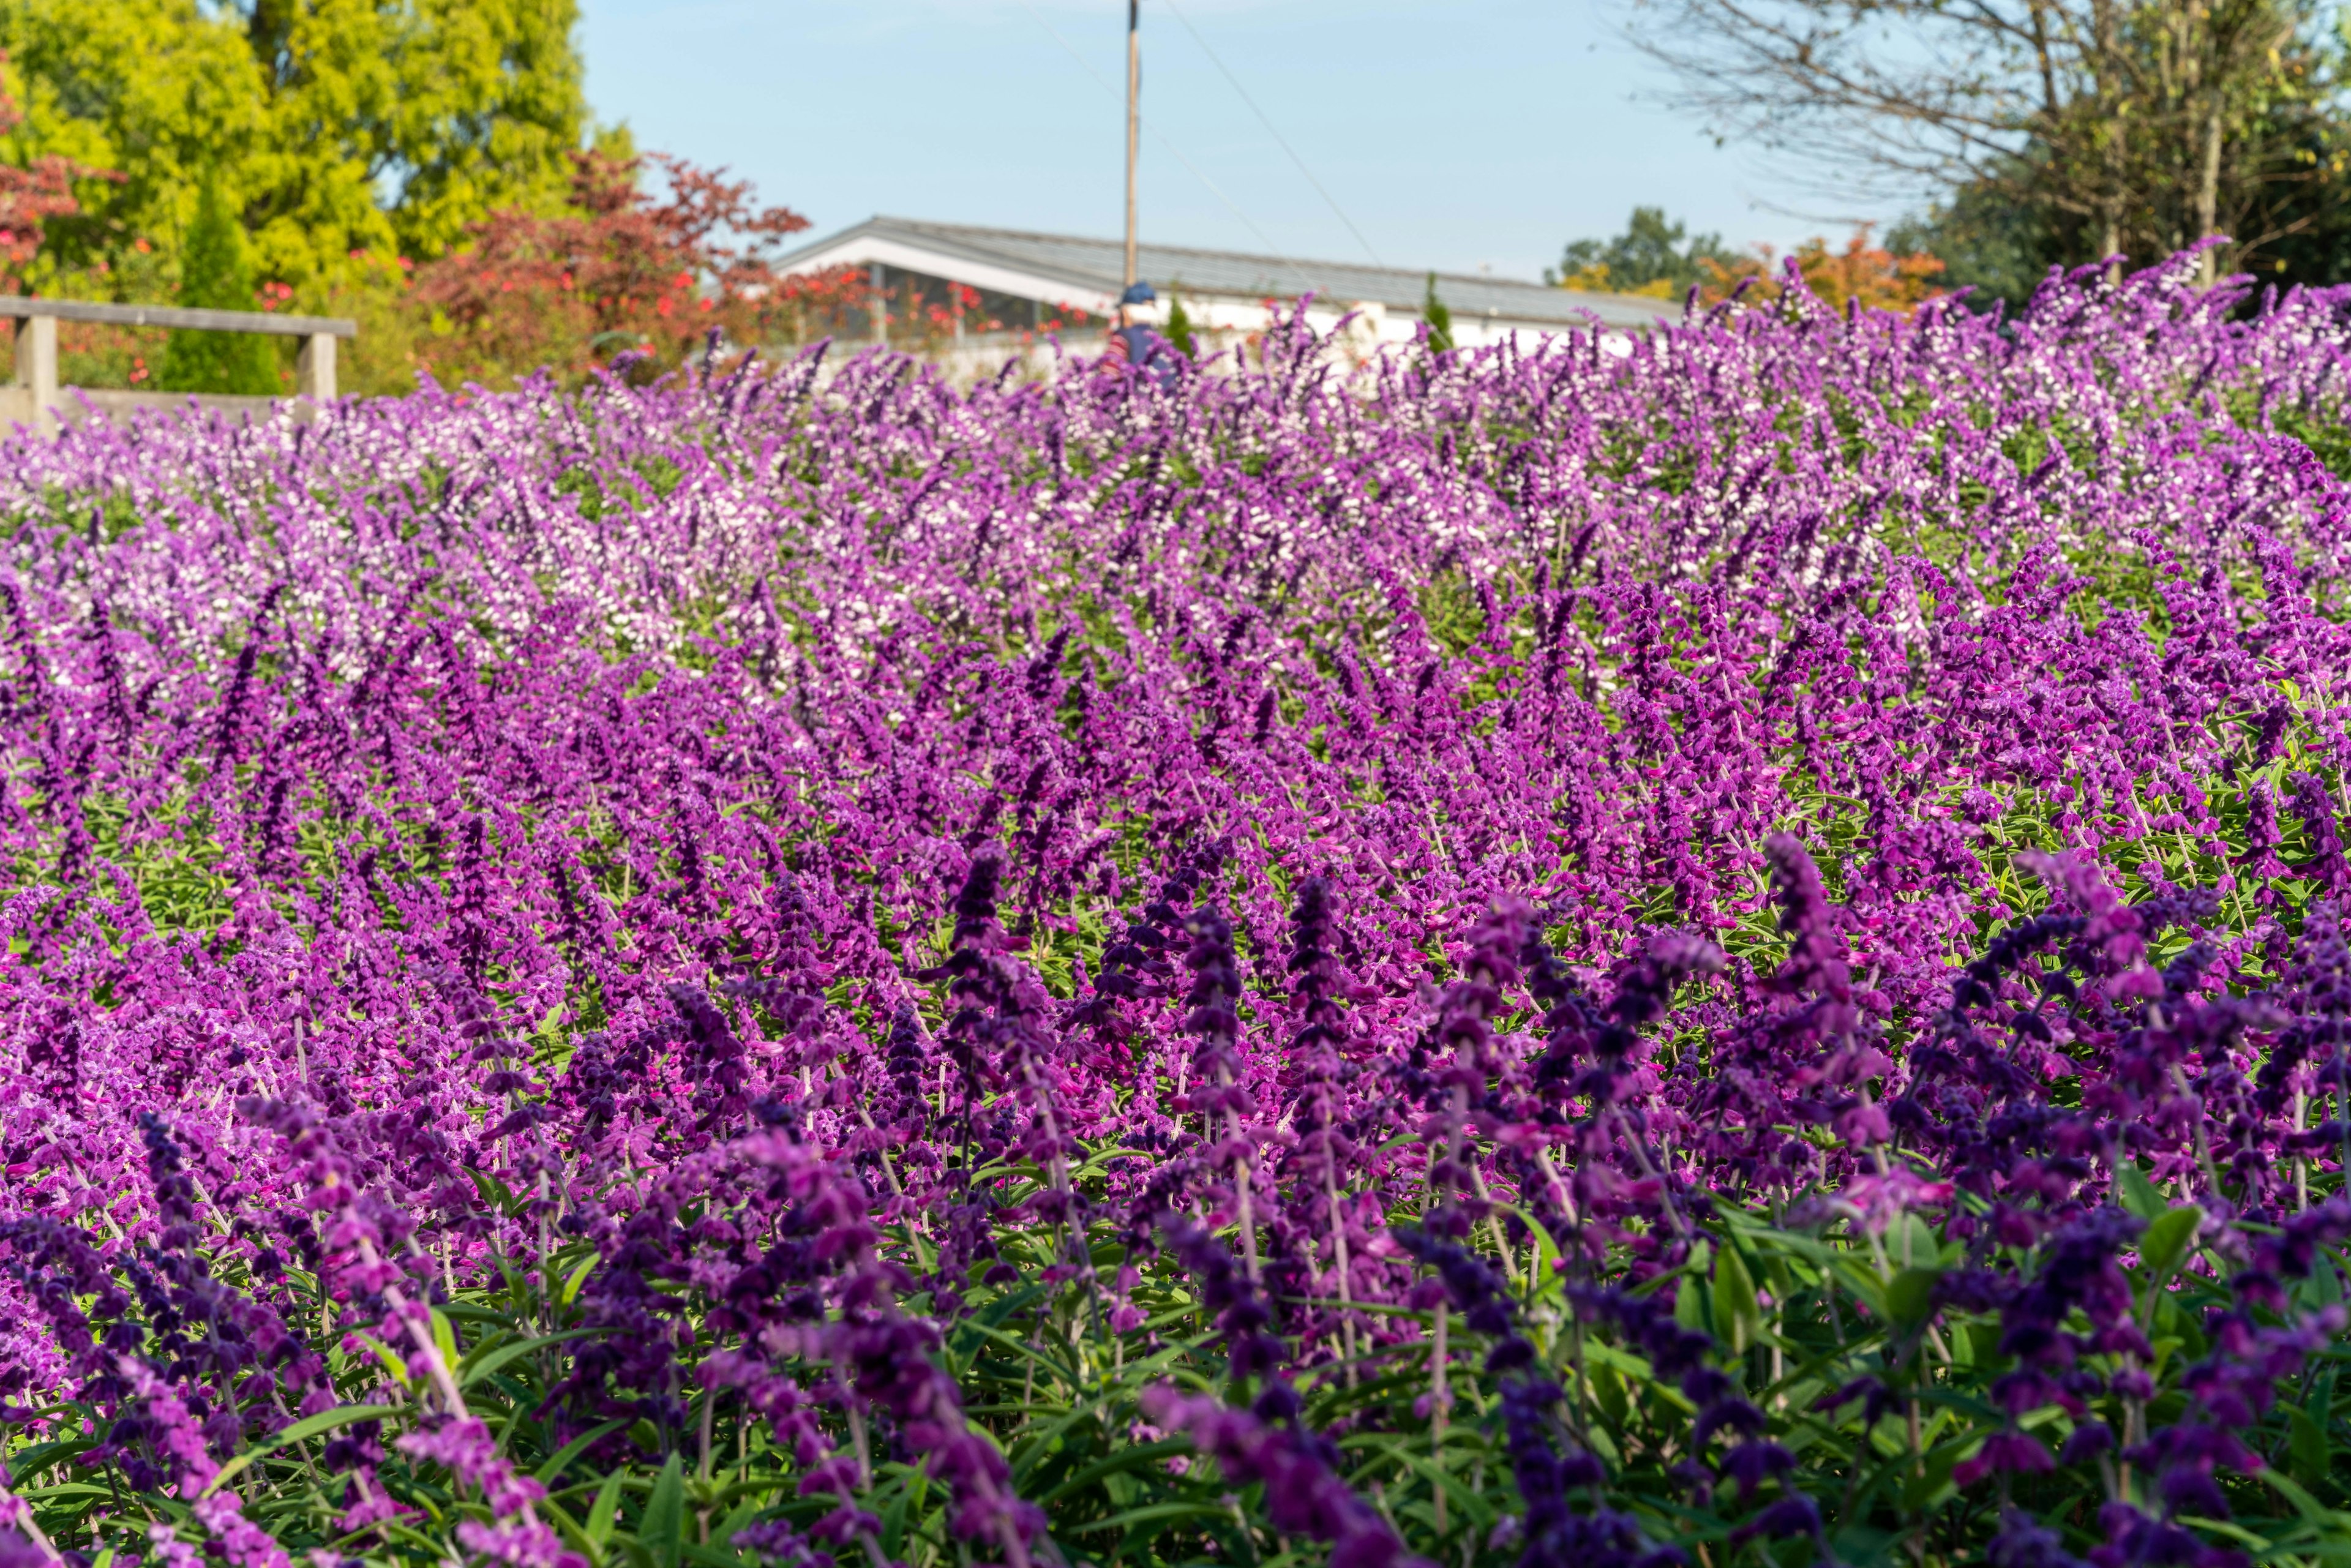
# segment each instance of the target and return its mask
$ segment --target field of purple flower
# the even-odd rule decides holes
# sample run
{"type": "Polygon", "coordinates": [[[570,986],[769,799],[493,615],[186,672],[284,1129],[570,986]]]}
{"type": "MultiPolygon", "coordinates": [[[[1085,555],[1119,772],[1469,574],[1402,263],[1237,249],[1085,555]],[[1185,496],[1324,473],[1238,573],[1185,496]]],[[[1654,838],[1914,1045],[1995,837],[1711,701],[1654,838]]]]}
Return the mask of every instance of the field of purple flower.
{"type": "Polygon", "coordinates": [[[1798,293],[1636,344],[1403,357],[1347,382],[1295,328],[1230,374],[949,388],[903,358],[491,397],[425,394],[249,430],[172,420],[7,446],[0,498],[0,1544],[5,1568],[510,1564],[514,1568],[1291,1568],[2312,1563],[2351,1556],[2351,956],[2342,816],[2351,768],[2350,497],[2351,295],[2196,295],[2185,267],[2051,286],[2023,318],[1836,316],[1798,293]]]}

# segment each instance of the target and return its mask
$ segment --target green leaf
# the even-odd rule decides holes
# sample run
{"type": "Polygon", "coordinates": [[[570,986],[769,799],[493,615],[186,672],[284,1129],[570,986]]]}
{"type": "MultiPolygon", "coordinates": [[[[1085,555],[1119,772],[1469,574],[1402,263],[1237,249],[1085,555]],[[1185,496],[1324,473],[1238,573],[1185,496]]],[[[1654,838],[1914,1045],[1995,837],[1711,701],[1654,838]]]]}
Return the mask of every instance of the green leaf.
{"type": "Polygon", "coordinates": [[[622,1470],[616,1469],[607,1477],[591,1507],[585,1529],[588,1539],[601,1549],[610,1541],[622,1493],[622,1470]]]}
{"type": "Polygon", "coordinates": [[[461,1389],[468,1387],[518,1357],[548,1345],[603,1332],[600,1329],[582,1328],[565,1331],[500,1347],[486,1353],[478,1352],[464,1364],[459,1385],[461,1389]]]}
{"type": "Polygon", "coordinates": [[[432,1337],[444,1369],[453,1371],[462,1360],[452,1319],[439,1308],[431,1309],[432,1337]]]}
{"type": "Polygon", "coordinates": [[[1886,1298],[1886,1283],[1875,1269],[1850,1256],[1839,1256],[1833,1260],[1831,1271],[1836,1282],[1879,1318],[1890,1315],[1886,1298]]]}
{"type": "Polygon", "coordinates": [[[76,1437],[71,1438],[42,1443],[22,1450],[9,1457],[8,1464],[20,1481],[63,1459],[70,1458],[98,1445],[99,1438],[76,1437]]]}
{"type": "Polygon", "coordinates": [[[1049,1506],[1062,1497],[1094,1483],[1110,1475],[1135,1468],[1157,1463],[1175,1454],[1189,1451],[1191,1445],[1188,1439],[1178,1437],[1123,1446],[1105,1458],[1087,1465],[1032,1500],[1041,1506],[1049,1506]]]}
{"type": "Polygon", "coordinates": [[[1169,1502],[1154,1504],[1123,1512],[1102,1520],[1077,1525],[1073,1528],[1080,1532],[1111,1529],[1141,1522],[1191,1518],[1230,1519],[1228,1510],[1218,1504],[1183,1502],[1169,1502]]]}
{"type": "Polygon", "coordinates": [[[1889,1234],[1886,1242],[1889,1252],[1906,1267],[1932,1267],[1943,1262],[1942,1244],[1927,1220],[1918,1214],[1907,1212],[1901,1217],[1899,1236],[1889,1234]]]}
{"type": "Polygon", "coordinates": [[[1951,1475],[1966,1449],[1976,1445],[1963,1438],[1937,1445],[1924,1456],[1922,1469],[1903,1489],[1904,1507],[1914,1511],[1922,1509],[1940,1499],[1951,1487],[1951,1475]]]}
{"type": "Polygon", "coordinates": [[[2163,1290],[2169,1283],[2204,1218],[2203,1211],[2193,1205],[2168,1209],[2152,1220],[2139,1239],[2140,1269],[2145,1291],[2150,1293],[2163,1290]]]}
{"type": "Polygon", "coordinates": [[[601,1568],[605,1558],[601,1547],[589,1539],[582,1526],[561,1507],[551,1500],[543,1500],[537,1505],[543,1518],[551,1521],[559,1531],[593,1568],[601,1568]]]}
{"type": "Polygon", "coordinates": [[[1564,1292],[1564,1277],[1556,1267],[1560,1255],[1546,1227],[1537,1221],[1528,1225],[1533,1238],[1535,1253],[1531,1281],[1530,1299],[1536,1301],[1564,1292]]]}
{"type": "Polygon", "coordinates": [[[734,1510],[714,1527],[712,1533],[712,1544],[731,1549],[732,1537],[755,1522],[767,1505],[764,1492],[745,1498],[734,1510]]]}
{"type": "Polygon", "coordinates": [[[1612,1425],[1621,1428],[1627,1419],[1630,1408],[1628,1396],[1623,1380],[1616,1368],[1604,1363],[1592,1365],[1589,1375],[1594,1399],[1612,1425]]]}
{"type": "Polygon", "coordinates": [[[665,1461],[654,1483],[637,1535],[662,1568],[675,1568],[683,1541],[684,1502],[683,1468],[681,1456],[674,1450],[665,1461]]]}
{"type": "Polygon", "coordinates": [[[624,1419],[614,1419],[606,1422],[571,1440],[542,1464],[536,1472],[536,1479],[544,1483],[551,1485],[569,1462],[590,1445],[624,1424],[624,1419]]]}
{"type": "Polygon", "coordinates": [[[485,1203],[511,1217],[518,1211],[517,1201],[510,1188],[494,1174],[469,1166],[466,1173],[473,1181],[485,1203]]]}
{"type": "Polygon", "coordinates": [[[1713,1284],[1714,1320],[1719,1332],[1728,1336],[1733,1354],[1741,1354],[1761,1335],[1762,1321],[1756,1288],[1736,1245],[1725,1245],[1718,1254],[1713,1284]]]}
{"type": "Polygon", "coordinates": [[[2339,1528],[2343,1515],[2327,1508],[2304,1488],[2282,1474],[2273,1467],[2265,1466],[2253,1473],[2254,1477],[2266,1482],[2286,1499],[2304,1521],[2324,1526],[2333,1524],[2339,1528]]]}
{"type": "Polygon", "coordinates": [[[374,1354],[391,1378],[404,1389],[413,1387],[413,1384],[404,1359],[389,1346],[371,1334],[362,1332],[354,1335],[367,1350],[374,1354]]]}
{"type": "Polygon", "coordinates": [[[1925,1321],[1932,1310],[1934,1291],[1943,1273],[1940,1269],[1911,1268],[1898,1272],[1886,1291],[1886,1302],[1888,1317],[1907,1327],[1914,1326],[1925,1321]]]}
{"type": "Polygon", "coordinates": [[[2113,1186],[2115,1197],[2126,1210],[2142,1219],[2152,1221],[2169,1210],[2168,1202],[2152,1184],[2136,1162],[2119,1165],[2115,1173],[2113,1186]]]}
{"type": "Polygon", "coordinates": [[[262,1443],[237,1455],[223,1465],[203,1494],[209,1495],[256,1462],[281,1448],[344,1426],[399,1414],[401,1406],[341,1406],[308,1417],[277,1432],[262,1443]]]}
{"type": "Polygon", "coordinates": [[[2300,1407],[2289,1406],[2287,1412],[2290,1424],[2289,1447],[2295,1478],[2308,1484],[2316,1484],[2327,1476],[2331,1464],[2331,1448],[2325,1432],[2317,1421],[2300,1407]]]}
{"type": "Polygon", "coordinates": [[[2341,1277],[2335,1268],[2316,1268],[2296,1289],[2297,1301],[2322,1307],[2340,1302],[2344,1298],[2341,1277]]]}
{"type": "Polygon", "coordinates": [[[561,1303],[568,1306],[576,1299],[587,1276],[601,1260],[601,1255],[592,1253],[577,1266],[566,1281],[560,1295],[561,1303]]]}
{"type": "Polygon", "coordinates": [[[1698,1284],[1708,1277],[1707,1242],[1698,1239],[1691,1244],[1690,1262],[1677,1279],[1674,1315],[1678,1326],[1702,1333],[1713,1333],[1708,1303],[1698,1284]]]}

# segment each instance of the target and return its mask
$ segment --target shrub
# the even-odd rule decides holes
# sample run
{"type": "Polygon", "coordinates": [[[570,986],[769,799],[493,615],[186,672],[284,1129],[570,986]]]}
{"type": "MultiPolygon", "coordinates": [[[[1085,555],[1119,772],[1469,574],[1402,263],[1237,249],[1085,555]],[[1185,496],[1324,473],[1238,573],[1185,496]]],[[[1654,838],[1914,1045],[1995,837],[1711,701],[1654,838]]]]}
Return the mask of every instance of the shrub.
{"type": "Polygon", "coordinates": [[[2047,288],[2019,319],[1834,311],[1800,288],[1632,343],[1390,356],[1336,386],[1295,316],[1231,379],[945,382],[895,355],[499,395],[428,394],[236,429],[191,417],[14,445],[0,478],[2,754],[0,1354],[15,1556],[614,1564],[865,1562],[1646,1563],[2318,1560],[2343,1547],[2346,1186],[2343,484],[2288,427],[2336,442],[2351,295],[2194,293],[2189,259],[2111,287],[2094,273],[2047,288]]]}
{"type": "Polygon", "coordinates": [[[756,209],[750,185],[656,154],[666,189],[657,193],[642,183],[643,160],[587,152],[576,154],[572,213],[549,217],[517,209],[497,212],[474,229],[472,245],[418,269],[413,304],[429,313],[436,330],[417,344],[426,368],[442,374],[462,364],[468,379],[509,383],[544,366],[569,379],[622,353],[673,368],[716,331],[745,346],[768,340],[793,290],[768,265],[772,243],[809,225],[788,208],[756,209]]]}
{"type": "MultiPolygon", "coordinates": [[[[179,302],[184,308],[234,310],[254,310],[256,298],[247,243],[241,225],[223,197],[217,180],[208,175],[200,185],[195,214],[183,240],[179,302]]],[[[174,329],[156,384],[162,390],[267,396],[282,392],[275,341],[254,333],[174,329]]]]}
{"type": "Polygon", "coordinates": [[[1426,326],[1426,342],[1432,350],[1446,351],[1454,348],[1450,312],[1437,294],[1435,273],[1427,274],[1422,316],[1426,326]]]}
{"type": "MultiPolygon", "coordinates": [[[[27,166],[0,165],[0,279],[15,289],[22,289],[24,269],[38,253],[47,224],[52,219],[73,216],[81,210],[72,186],[76,178],[109,178],[63,157],[52,155],[33,159],[27,166]]],[[[24,114],[5,85],[8,54],[0,49],[0,137],[15,132],[23,123],[24,114]]]]}

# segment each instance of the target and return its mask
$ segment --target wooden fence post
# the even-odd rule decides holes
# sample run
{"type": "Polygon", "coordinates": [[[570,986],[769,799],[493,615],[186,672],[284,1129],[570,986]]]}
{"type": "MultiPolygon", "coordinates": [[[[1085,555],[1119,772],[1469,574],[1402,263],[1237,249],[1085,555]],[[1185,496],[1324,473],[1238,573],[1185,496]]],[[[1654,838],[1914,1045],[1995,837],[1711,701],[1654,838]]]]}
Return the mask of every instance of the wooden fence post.
{"type": "Polygon", "coordinates": [[[337,349],[334,335],[321,332],[306,334],[297,361],[297,396],[322,404],[335,399],[337,379],[337,349]]]}
{"type": "Polygon", "coordinates": [[[31,425],[39,435],[54,435],[58,426],[56,408],[59,396],[57,319],[52,317],[18,318],[15,331],[15,384],[31,389],[33,404],[31,425]]]}
{"type": "MultiPolygon", "coordinates": [[[[298,396],[289,413],[305,421],[337,396],[337,338],[356,336],[357,324],[346,319],[29,298],[0,291],[0,316],[12,319],[16,348],[14,386],[0,390],[0,425],[21,421],[38,435],[54,436],[65,420],[78,422],[85,406],[116,418],[140,407],[184,408],[183,397],[164,393],[62,387],[58,346],[58,321],[89,322],[134,328],[260,333],[302,339],[298,360],[298,396]],[[78,402],[68,404],[61,394],[75,392],[78,402]]],[[[202,398],[204,407],[246,411],[254,417],[267,417],[281,398],[224,396],[202,398]]]]}

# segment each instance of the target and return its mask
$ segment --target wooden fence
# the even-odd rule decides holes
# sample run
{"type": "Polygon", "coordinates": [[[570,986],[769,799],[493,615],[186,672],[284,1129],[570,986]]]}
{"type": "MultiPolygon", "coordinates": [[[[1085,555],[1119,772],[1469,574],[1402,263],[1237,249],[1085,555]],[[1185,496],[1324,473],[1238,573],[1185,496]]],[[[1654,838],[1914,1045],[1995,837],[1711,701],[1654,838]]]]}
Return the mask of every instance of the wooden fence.
{"type": "Polygon", "coordinates": [[[14,385],[0,389],[0,428],[22,423],[43,434],[55,434],[61,419],[78,423],[87,410],[122,414],[140,407],[184,408],[192,398],[202,405],[257,414],[271,410],[281,399],[60,387],[57,325],[62,319],[123,326],[238,331],[301,338],[295,397],[314,407],[336,395],[336,340],[357,336],[356,322],[343,319],[255,312],[104,304],[69,300],[0,296],[0,318],[15,318],[16,369],[14,385]]]}

